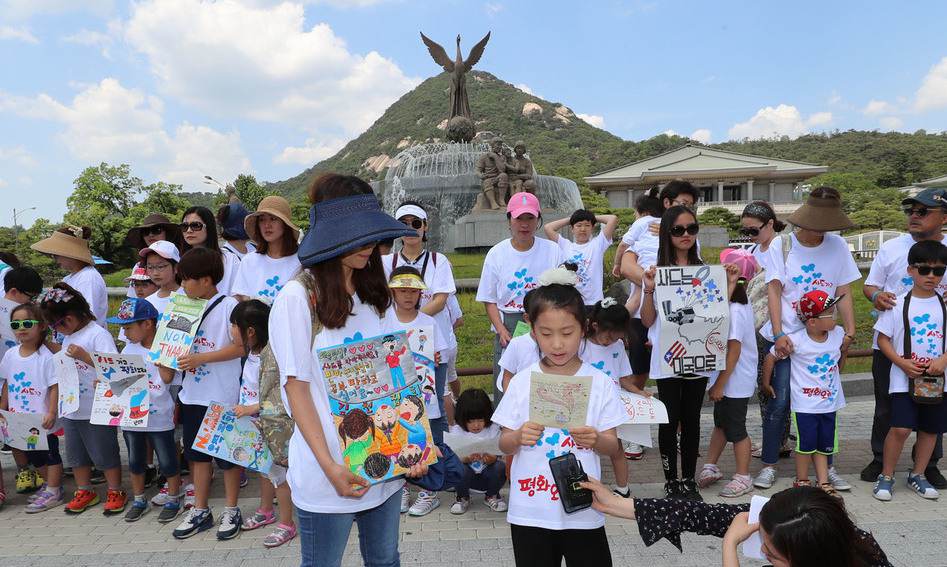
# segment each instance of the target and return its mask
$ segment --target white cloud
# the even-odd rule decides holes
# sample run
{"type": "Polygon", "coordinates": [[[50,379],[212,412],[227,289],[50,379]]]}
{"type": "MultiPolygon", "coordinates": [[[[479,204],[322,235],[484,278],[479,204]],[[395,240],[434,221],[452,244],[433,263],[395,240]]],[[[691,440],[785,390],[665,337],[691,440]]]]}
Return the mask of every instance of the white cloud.
{"type": "Polygon", "coordinates": [[[809,132],[811,127],[828,124],[833,118],[831,112],[818,112],[805,119],[796,107],[791,105],[781,104],[775,107],[768,106],[758,110],[756,114],[747,121],[738,123],[729,129],[728,134],[731,139],[737,140],[746,138],[753,139],[783,136],[794,138],[809,132]]]}
{"type": "Polygon", "coordinates": [[[543,95],[538,94],[530,87],[524,83],[519,83],[514,85],[514,87],[532,96],[539,98],[545,98],[541,96],[543,95]]]}
{"type": "Polygon", "coordinates": [[[201,3],[197,0],[152,0],[133,5],[130,19],[125,23],[125,38],[132,47],[145,55],[152,71],[165,93],[189,105],[223,116],[279,122],[314,131],[350,135],[363,131],[396,99],[420,81],[406,76],[394,62],[373,51],[363,55],[351,53],[342,39],[325,22],[305,30],[304,5],[286,2],[275,6],[256,8],[228,0],[201,3]]]}
{"type": "Polygon", "coordinates": [[[900,129],[903,125],[903,121],[899,118],[894,116],[884,116],[879,119],[879,123],[884,130],[892,131],[900,129]]]}
{"type": "Polygon", "coordinates": [[[280,154],[274,157],[273,162],[283,164],[296,164],[308,167],[334,155],[344,146],[345,142],[342,140],[336,139],[325,141],[319,141],[314,138],[307,138],[303,147],[285,147],[280,154]]]}
{"type": "Polygon", "coordinates": [[[85,12],[102,15],[112,10],[114,0],[0,0],[0,12],[6,20],[27,20],[36,15],[42,15],[59,14],[73,12],[85,12]]]}
{"type": "Polygon", "coordinates": [[[587,114],[581,113],[575,114],[581,119],[589,124],[598,128],[604,128],[605,124],[604,117],[600,115],[587,114]]]}
{"type": "Polygon", "coordinates": [[[22,146],[16,146],[14,147],[0,147],[0,162],[7,162],[26,167],[34,167],[37,163],[34,157],[22,146]]]}
{"type": "Polygon", "coordinates": [[[833,90],[830,96],[827,101],[827,104],[832,105],[838,105],[843,101],[842,97],[838,92],[833,90]]]}
{"type": "Polygon", "coordinates": [[[16,27],[4,25],[0,27],[0,40],[22,41],[22,42],[34,44],[38,44],[39,40],[26,27],[16,27]]]}
{"type": "Polygon", "coordinates": [[[690,134],[689,138],[694,140],[702,144],[709,144],[711,141],[711,131],[708,129],[702,128],[696,130],[690,134]]]}
{"type": "Polygon", "coordinates": [[[208,175],[221,179],[230,179],[241,173],[248,173],[252,170],[250,161],[241,149],[239,133],[235,131],[225,134],[204,126],[195,126],[185,122],[176,128],[174,137],[169,141],[168,150],[171,155],[169,163],[161,169],[161,179],[169,182],[193,185],[203,181],[203,176],[208,175]]]}
{"type": "Polygon", "coordinates": [[[922,83],[916,93],[915,110],[920,112],[947,107],[947,57],[944,57],[942,60],[932,67],[922,81],[922,83]]]}
{"type": "Polygon", "coordinates": [[[488,17],[493,17],[500,12],[504,10],[504,6],[502,4],[495,2],[487,2],[484,7],[488,17]]]}
{"type": "Polygon", "coordinates": [[[111,59],[111,48],[121,33],[121,22],[114,20],[109,23],[107,32],[84,29],[82,29],[75,33],[62,37],[63,42],[85,46],[99,48],[102,55],[107,59],[111,59]]]}
{"type": "Polygon", "coordinates": [[[896,107],[888,101],[871,99],[866,105],[862,111],[864,115],[875,116],[885,114],[891,114],[897,112],[896,107]]]}

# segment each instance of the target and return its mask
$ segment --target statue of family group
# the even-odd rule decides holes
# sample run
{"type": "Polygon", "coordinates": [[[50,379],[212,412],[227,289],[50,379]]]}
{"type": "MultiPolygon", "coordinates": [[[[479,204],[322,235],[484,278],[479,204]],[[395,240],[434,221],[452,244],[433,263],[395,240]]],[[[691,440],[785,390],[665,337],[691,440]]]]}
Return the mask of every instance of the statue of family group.
{"type": "Polygon", "coordinates": [[[516,142],[511,155],[509,148],[504,146],[502,139],[494,138],[491,143],[489,151],[479,157],[476,167],[482,186],[474,210],[478,211],[503,209],[512,194],[523,192],[536,193],[536,184],[533,178],[533,165],[530,159],[525,155],[526,149],[525,143],[521,141],[516,142]]]}

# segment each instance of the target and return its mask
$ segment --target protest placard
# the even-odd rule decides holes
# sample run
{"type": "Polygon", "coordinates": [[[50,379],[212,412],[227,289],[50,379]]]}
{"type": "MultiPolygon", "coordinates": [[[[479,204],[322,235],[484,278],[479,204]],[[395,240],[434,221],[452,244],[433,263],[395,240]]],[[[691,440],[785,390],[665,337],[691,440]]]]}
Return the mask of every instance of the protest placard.
{"type": "Polygon", "coordinates": [[[589,376],[563,376],[532,372],[530,381],[529,421],[546,426],[567,429],[586,425],[590,393],[593,379],[589,376]]]}
{"type": "Polygon", "coordinates": [[[195,450],[264,474],[268,473],[272,465],[272,457],[254,418],[249,416],[237,418],[233,410],[218,403],[210,403],[192,447],[195,450]]]}
{"type": "Polygon", "coordinates": [[[413,353],[415,368],[418,378],[421,382],[421,388],[429,420],[441,417],[440,407],[436,393],[435,373],[436,369],[434,343],[434,327],[418,327],[406,330],[409,345],[413,353]]]}
{"type": "Polygon", "coordinates": [[[137,377],[131,376],[117,381],[122,384],[122,390],[113,390],[111,383],[100,380],[96,385],[90,419],[90,423],[97,425],[119,426],[129,428],[147,428],[150,405],[149,380],[147,375],[137,377]]]}
{"type": "Polygon", "coordinates": [[[58,416],[64,417],[76,412],[79,408],[79,401],[80,389],[78,369],[75,364],[75,360],[67,355],[64,349],[54,355],[54,366],[58,381],[58,401],[59,407],[58,416]]]}
{"type": "Polygon", "coordinates": [[[11,447],[25,451],[48,450],[47,430],[42,427],[43,416],[39,414],[10,412],[5,410],[0,410],[0,433],[3,439],[3,443],[11,447]]]}
{"type": "Polygon", "coordinates": [[[150,361],[157,365],[177,370],[177,357],[189,354],[203,312],[208,300],[190,298],[184,294],[178,293],[173,295],[164,311],[159,317],[159,322],[152,349],[149,355],[150,361]]]}

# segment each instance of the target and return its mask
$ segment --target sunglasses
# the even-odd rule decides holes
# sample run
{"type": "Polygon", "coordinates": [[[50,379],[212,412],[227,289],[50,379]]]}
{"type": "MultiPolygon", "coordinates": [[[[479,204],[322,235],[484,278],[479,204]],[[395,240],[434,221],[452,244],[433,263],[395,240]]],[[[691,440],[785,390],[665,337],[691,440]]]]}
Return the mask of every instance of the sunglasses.
{"type": "Polygon", "coordinates": [[[180,223],[179,228],[184,232],[198,232],[204,229],[206,225],[202,222],[198,221],[194,221],[189,223],[185,222],[180,223]]]}
{"type": "Polygon", "coordinates": [[[37,320],[14,320],[10,322],[10,328],[15,331],[21,329],[30,330],[41,322],[37,320]]]}
{"type": "Polygon", "coordinates": [[[932,272],[934,276],[940,277],[944,275],[947,271],[947,267],[943,266],[939,266],[935,267],[924,265],[912,265],[917,271],[919,275],[924,276],[929,276],[932,272]]]}
{"type": "Polygon", "coordinates": [[[417,219],[409,220],[403,219],[400,221],[405,225],[417,230],[422,228],[423,224],[423,220],[417,219]]]}
{"type": "Polygon", "coordinates": [[[698,234],[699,230],[699,226],[697,223],[693,223],[686,226],[680,225],[675,225],[670,229],[670,233],[672,237],[680,237],[684,236],[685,232],[689,235],[693,236],[698,234]]]}
{"type": "Polygon", "coordinates": [[[925,208],[920,208],[916,209],[911,207],[904,207],[902,210],[908,217],[912,216],[916,216],[920,218],[926,217],[931,211],[931,209],[925,208]]]}
{"type": "Polygon", "coordinates": [[[748,227],[743,227],[739,229],[739,234],[750,237],[755,237],[759,235],[761,231],[766,225],[762,225],[758,228],[748,227]]]}
{"type": "Polygon", "coordinates": [[[148,227],[143,228],[141,232],[144,235],[152,236],[160,234],[165,232],[164,226],[157,225],[156,226],[148,227]]]}

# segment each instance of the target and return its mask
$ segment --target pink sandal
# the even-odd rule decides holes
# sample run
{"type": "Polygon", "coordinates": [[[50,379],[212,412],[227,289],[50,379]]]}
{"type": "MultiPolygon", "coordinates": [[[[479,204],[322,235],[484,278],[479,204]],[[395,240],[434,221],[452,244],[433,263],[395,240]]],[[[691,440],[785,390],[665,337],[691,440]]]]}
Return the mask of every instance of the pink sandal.
{"type": "Polygon", "coordinates": [[[291,540],[296,537],[297,533],[295,526],[290,526],[282,523],[278,523],[274,531],[267,535],[263,540],[263,545],[268,548],[272,548],[277,547],[291,540]]]}
{"type": "Polygon", "coordinates": [[[273,510],[272,509],[266,512],[258,508],[252,516],[244,520],[242,527],[243,530],[253,530],[274,523],[277,519],[273,510]]]}

